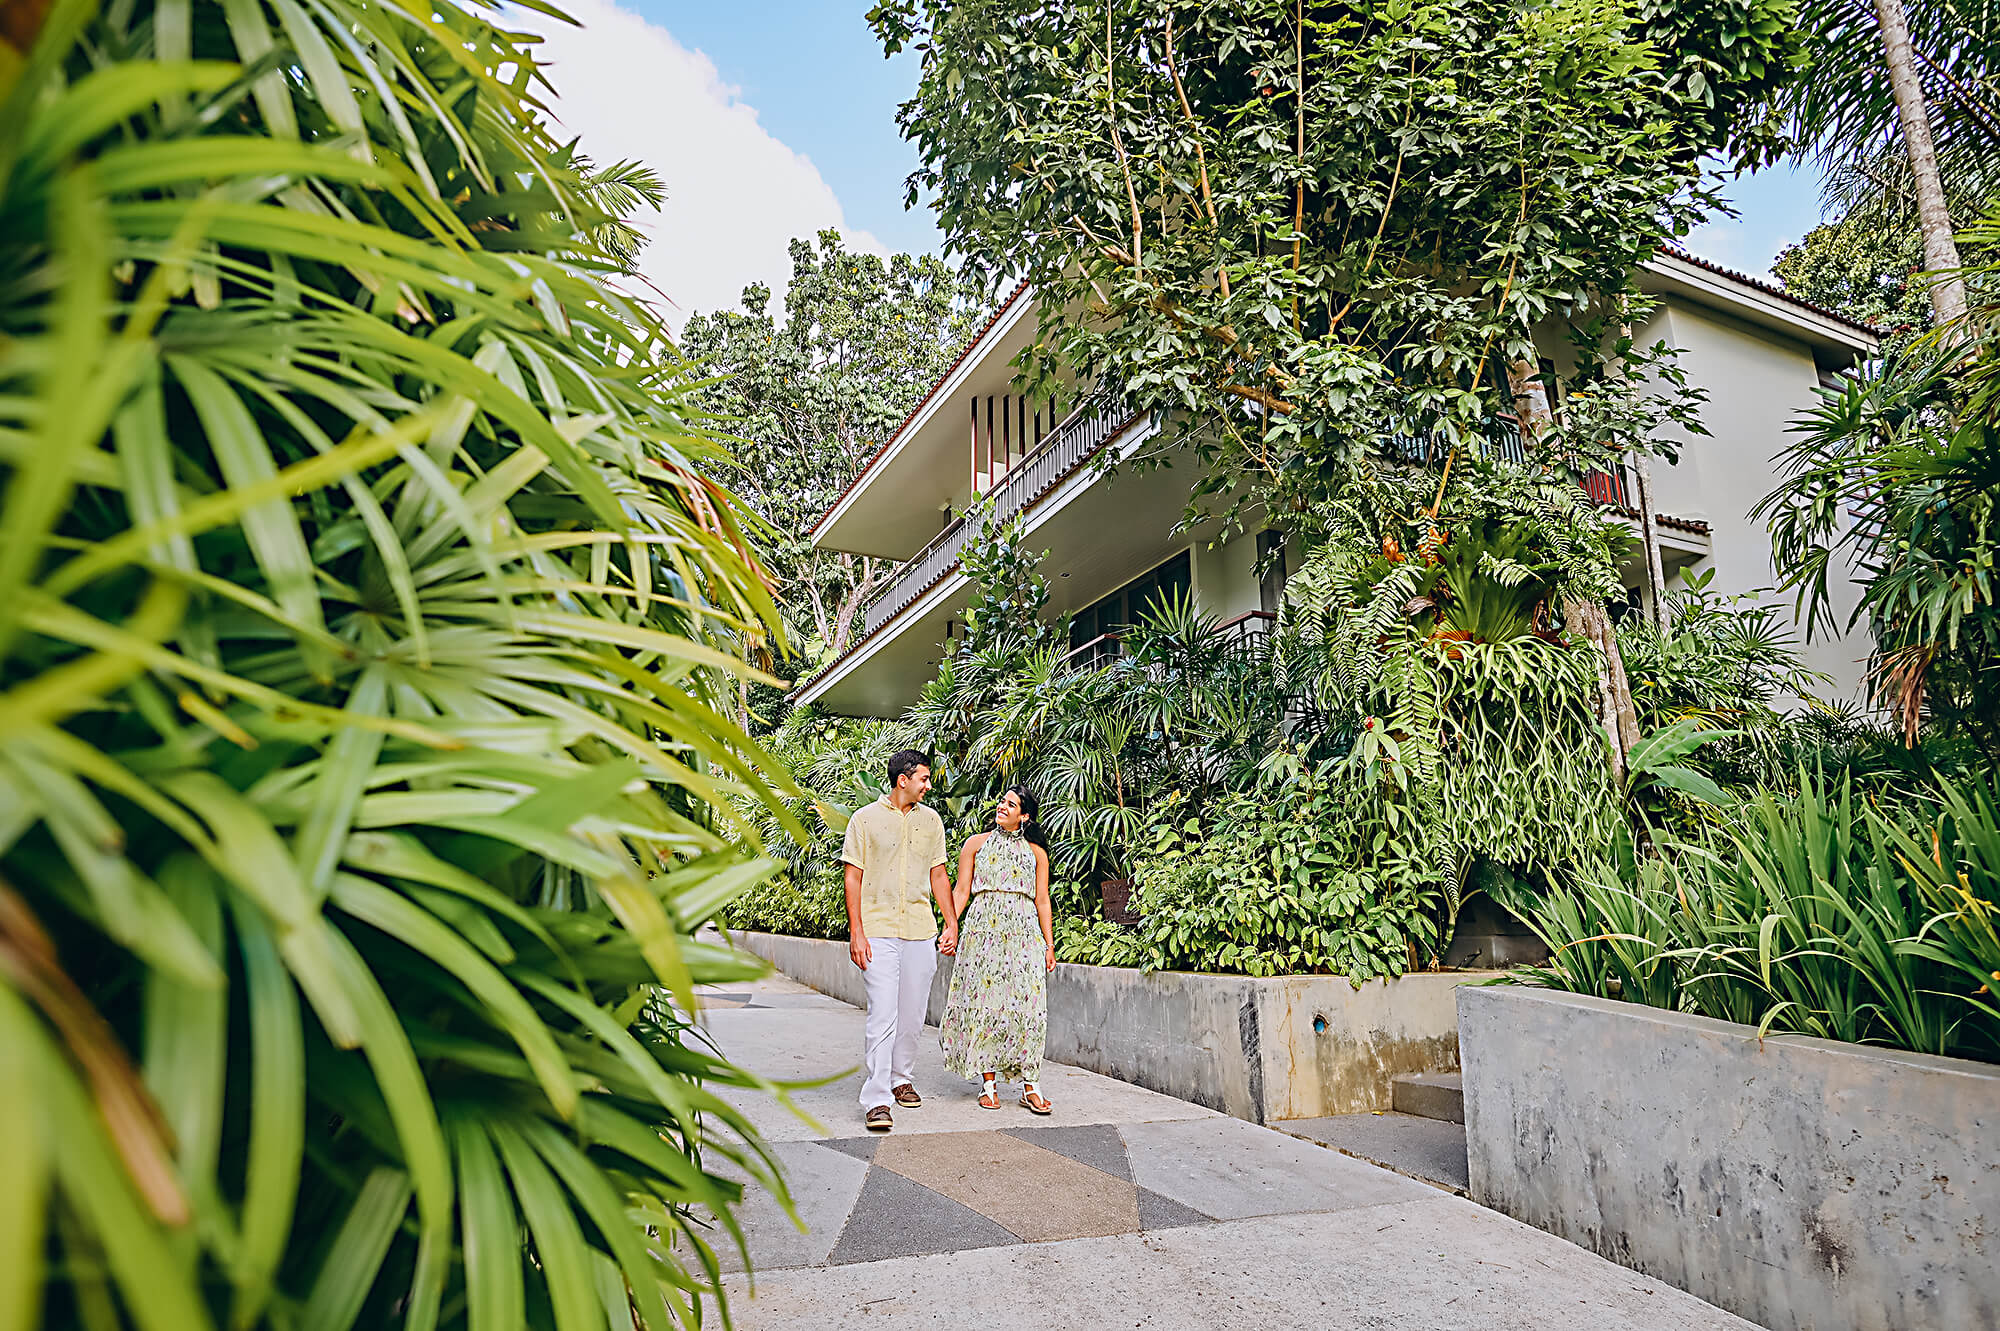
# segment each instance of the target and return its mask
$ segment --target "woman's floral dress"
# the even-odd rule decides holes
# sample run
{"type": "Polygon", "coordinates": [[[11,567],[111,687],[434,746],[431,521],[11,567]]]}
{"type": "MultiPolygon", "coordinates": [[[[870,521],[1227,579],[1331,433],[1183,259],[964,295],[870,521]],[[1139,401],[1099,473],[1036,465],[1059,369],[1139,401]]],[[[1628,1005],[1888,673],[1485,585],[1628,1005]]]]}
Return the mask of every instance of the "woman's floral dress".
{"type": "Polygon", "coordinates": [[[1032,845],[1018,832],[993,831],[975,857],[970,900],[960,927],[960,939],[940,1035],[946,1067],[953,1073],[976,1081],[989,1071],[1006,1081],[1038,1082],[1046,1045],[1046,948],[1036,904],[1036,859],[1032,845]]]}

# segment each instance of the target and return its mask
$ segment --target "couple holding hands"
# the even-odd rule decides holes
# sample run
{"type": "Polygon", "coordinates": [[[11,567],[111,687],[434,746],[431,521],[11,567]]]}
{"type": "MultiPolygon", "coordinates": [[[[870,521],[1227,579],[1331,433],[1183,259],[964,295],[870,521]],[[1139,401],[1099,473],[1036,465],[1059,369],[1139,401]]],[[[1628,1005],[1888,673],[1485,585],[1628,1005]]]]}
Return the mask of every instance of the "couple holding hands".
{"type": "Polygon", "coordinates": [[[1020,1105],[1041,1116],[1052,1112],[1038,1085],[1046,1045],[1046,977],[1055,967],[1046,840],[1035,820],[1037,799],[1023,787],[1010,787],[999,800],[992,831],[969,838],[961,854],[955,887],[948,876],[943,820],[923,802],[932,782],[928,758],[917,750],[903,750],[888,761],[889,793],[851,815],[842,849],[851,958],[864,974],[867,1002],[864,1083],[860,1099],[866,1129],[882,1133],[893,1128],[892,1104],[913,1109],[923,1104],[914,1084],[914,1060],[939,953],[957,956],[941,1032],[946,1068],[981,1084],[980,1108],[999,1110],[998,1079],[1023,1082],[1020,1105]],[[931,908],[933,900],[944,921],[941,935],[931,908]]]}

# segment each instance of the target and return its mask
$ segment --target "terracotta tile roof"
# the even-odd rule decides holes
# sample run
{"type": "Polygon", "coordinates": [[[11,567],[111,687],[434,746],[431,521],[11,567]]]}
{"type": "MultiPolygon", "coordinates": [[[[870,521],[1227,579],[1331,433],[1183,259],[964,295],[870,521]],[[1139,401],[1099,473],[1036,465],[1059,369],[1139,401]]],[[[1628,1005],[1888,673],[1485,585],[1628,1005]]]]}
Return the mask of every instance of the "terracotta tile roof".
{"type": "Polygon", "coordinates": [[[1730,268],[1673,245],[1664,244],[1659,247],[1660,253],[1768,294],[1803,309],[1873,337],[1881,336],[1879,329],[1786,291],[1782,286],[1730,268]]]}
{"type": "Polygon", "coordinates": [[[881,460],[928,403],[932,401],[945,383],[1004,314],[1028,289],[1028,282],[1024,279],[998,305],[966,342],[957,355],[924,396],[912,407],[903,420],[818,519],[808,534],[809,538],[816,537],[834,512],[881,460]]]}

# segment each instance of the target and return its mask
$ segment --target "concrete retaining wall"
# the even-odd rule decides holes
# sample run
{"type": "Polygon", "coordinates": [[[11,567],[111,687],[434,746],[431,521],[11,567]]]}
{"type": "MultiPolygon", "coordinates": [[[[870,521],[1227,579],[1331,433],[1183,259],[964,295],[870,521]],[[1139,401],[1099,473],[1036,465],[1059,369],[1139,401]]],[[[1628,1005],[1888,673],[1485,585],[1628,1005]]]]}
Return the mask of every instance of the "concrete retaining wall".
{"type": "MultiPolygon", "coordinates": [[[[1050,978],[1048,1057],[1257,1122],[1390,1109],[1391,1077],[1407,1072],[1455,1070],[1459,1064],[1454,989],[1491,972],[1422,973],[1355,987],[1342,977],[1294,976],[1265,979],[1062,964],[1050,978]]],[[[734,940],[796,980],[858,1006],[866,1004],[862,983],[843,943],[737,931],[734,940]]],[[[929,1019],[940,1020],[948,991],[951,959],[942,958],[930,999],[929,1019]]]]}
{"type": "Polygon", "coordinates": [[[1956,1331],[2000,1326],[2000,1066],[1788,1036],[1757,1039],[1753,1028],[1639,1006],[1521,987],[1461,988],[1458,998],[1472,1198],[1777,1331],[1956,1331]]]}

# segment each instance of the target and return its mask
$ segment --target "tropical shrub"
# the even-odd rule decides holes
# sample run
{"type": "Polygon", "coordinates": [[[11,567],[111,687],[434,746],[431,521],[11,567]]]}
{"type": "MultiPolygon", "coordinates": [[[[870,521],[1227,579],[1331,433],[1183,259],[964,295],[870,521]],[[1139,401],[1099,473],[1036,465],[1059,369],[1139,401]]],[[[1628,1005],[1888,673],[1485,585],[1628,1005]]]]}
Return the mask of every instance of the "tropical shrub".
{"type": "MultiPolygon", "coordinates": [[[[1799,439],[1786,453],[1787,480],[1754,510],[1771,521],[1774,561],[1815,633],[1836,627],[1832,596],[1851,568],[1864,590],[1845,627],[1866,622],[1876,643],[1873,676],[1878,696],[1913,745],[1926,724],[1939,734],[1964,737],[1991,757],[2000,753],[2000,399],[2000,260],[1982,268],[1969,288],[1980,301],[1961,323],[1941,329],[1895,357],[1822,392],[1822,403],[1793,426],[1799,439]]],[[[1968,239],[1983,247],[2000,246],[2000,212],[1973,229],[1968,239]]]]}
{"type": "Polygon", "coordinates": [[[772,1156],[714,1085],[763,1086],[689,1031],[695,986],[758,971],[695,932],[741,888],[770,874],[736,801],[782,810],[787,779],[716,710],[778,619],[729,497],[706,477],[716,449],[687,423],[675,383],[687,373],[654,316],[612,287],[631,236],[610,205],[645,182],[627,169],[600,175],[547,132],[528,49],[449,0],[416,10],[352,0],[273,6],[60,2],[9,10],[0,76],[0,796],[0,1122],[8,1152],[0,1322],[57,1326],[585,1328],[694,1325],[720,1290],[713,1241],[747,1186],[783,1189],[772,1156]]]}
{"type": "Polygon", "coordinates": [[[1549,894],[1530,917],[1554,953],[1548,965],[1520,972],[1533,984],[1706,1015],[1776,1031],[1993,1060],[2000,1055],[2000,815],[1991,783],[1939,784],[1922,810],[1885,811],[1855,798],[1853,788],[1806,776],[1796,797],[1765,794],[1740,807],[1734,820],[1710,841],[1671,843],[1657,858],[1636,859],[1625,841],[1614,855],[1549,894]]]}
{"type": "Polygon", "coordinates": [[[1349,817],[1351,799],[1338,764],[1308,766],[1295,760],[1274,762],[1261,788],[1221,796],[1203,817],[1186,817],[1181,801],[1169,797],[1152,814],[1149,843],[1137,858],[1140,956],[1145,968],[1250,974],[1335,973],[1360,981],[1400,974],[1435,957],[1443,936],[1428,894],[1375,868],[1349,817]]]}
{"type": "Polygon", "coordinates": [[[844,875],[837,870],[806,875],[793,871],[779,874],[743,893],[721,911],[717,921],[725,928],[784,934],[804,938],[845,940],[849,933],[844,891],[844,875]]]}
{"type": "Polygon", "coordinates": [[[799,781],[798,792],[780,807],[739,799],[741,812],[754,822],[766,851],[784,861],[784,869],[764,882],[753,884],[722,910],[719,920],[724,926],[818,938],[847,937],[843,870],[839,855],[848,818],[855,808],[882,795],[886,761],[898,746],[888,727],[880,722],[824,715],[809,707],[793,708],[761,739],[765,749],[799,781]]]}

